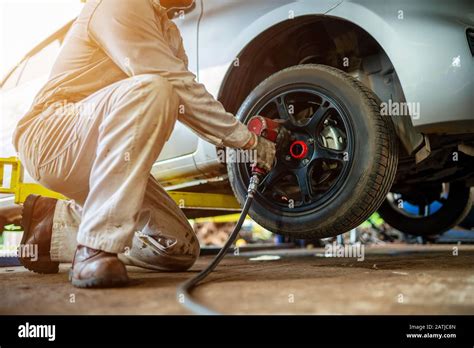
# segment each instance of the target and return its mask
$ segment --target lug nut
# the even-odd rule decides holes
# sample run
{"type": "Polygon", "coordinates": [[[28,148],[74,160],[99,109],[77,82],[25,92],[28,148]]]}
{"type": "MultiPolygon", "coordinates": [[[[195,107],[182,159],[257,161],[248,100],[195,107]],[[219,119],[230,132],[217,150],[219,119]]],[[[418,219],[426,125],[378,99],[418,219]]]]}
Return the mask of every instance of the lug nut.
{"type": "Polygon", "coordinates": [[[312,138],[311,138],[307,140],[309,144],[313,144],[314,143],[314,139],[312,138]]]}
{"type": "Polygon", "coordinates": [[[292,160],[291,159],[291,156],[289,155],[288,155],[284,158],[288,161],[292,160]]]}
{"type": "Polygon", "coordinates": [[[301,162],[305,165],[307,165],[309,162],[309,160],[307,159],[305,159],[301,162]]]}
{"type": "Polygon", "coordinates": [[[292,143],[290,147],[290,155],[295,159],[301,160],[302,159],[307,155],[308,151],[308,146],[305,141],[300,140],[292,143]]]}

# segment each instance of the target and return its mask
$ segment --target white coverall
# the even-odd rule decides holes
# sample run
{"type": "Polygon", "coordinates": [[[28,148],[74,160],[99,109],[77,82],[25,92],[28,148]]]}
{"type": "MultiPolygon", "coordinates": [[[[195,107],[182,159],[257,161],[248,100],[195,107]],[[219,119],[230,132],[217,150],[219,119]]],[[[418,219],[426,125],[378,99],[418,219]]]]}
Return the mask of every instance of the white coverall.
{"type": "Polygon", "coordinates": [[[52,261],[71,262],[77,243],[112,253],[123,253],[121,260],[139,264],[150,256],[148,263],[159,269],[176,269],[190,267],[199,254],[199,246],[195,235],[184,214],[153,177],[148,173],[170,135],[177,120],[187,125],[212,144],[243,148],[253,137],[248,130],[198,83],[187,67],[187,59],[179,32],[157,0],[89,0],[70,30],[47,83],[37,96],[29,112],[20,121],[14,135],[14,144],[28,172],[41,184],[68,197],[72,201],[58,201],[54,217],[51,253],[52,261]],[[136,257],[143,246],[138,232],[154,236],[155,249],[136,257]]]}

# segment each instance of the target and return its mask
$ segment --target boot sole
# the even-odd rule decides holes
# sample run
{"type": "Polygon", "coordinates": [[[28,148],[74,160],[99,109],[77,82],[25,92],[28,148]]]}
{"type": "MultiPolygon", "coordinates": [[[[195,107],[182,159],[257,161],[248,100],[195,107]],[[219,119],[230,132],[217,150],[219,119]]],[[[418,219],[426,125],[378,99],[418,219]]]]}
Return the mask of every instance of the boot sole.
{"type": "Polygon", "coordinates": [[[119,279],[101,278],[77,279],[72,276],[73,271],[71,268],[69,275],[69,279],[72,285],[79,288],[114,288],[126,286],[129,282],[128,278],[119,279]]]}
{"type": "MultiPolygon", "coordinates": [[[[48,260],[43,260],[39,259],[36,261],[31,261],[27,258],[22,257],[20,252],[18,258],[21,265],[27,269],[35,273],[42,274],[54,274],[59,272],[59,262],[55,262],[48,260]]],[[[30,235],[31,226],[31,222],[32,222],[30,218],[25,218],[25,216],[31,217],[33,212],[36,201],[41,197],[37,195],[29,195],[25,201],[23,207],[23,214],[21,223],[24,232],[21,241],[21,245],[25,245],[30,235]]]]}

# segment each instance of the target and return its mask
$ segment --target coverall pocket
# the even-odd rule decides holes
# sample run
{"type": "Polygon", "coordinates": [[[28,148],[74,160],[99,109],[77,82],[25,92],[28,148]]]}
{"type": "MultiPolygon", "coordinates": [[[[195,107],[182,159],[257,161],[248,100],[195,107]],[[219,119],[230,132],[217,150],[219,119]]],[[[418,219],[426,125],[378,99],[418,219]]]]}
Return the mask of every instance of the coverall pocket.
{"type": "Polygon", "coordinates": [[[66,150],[78,140],[76,125],[75,127],[77,115],[72,114],[68,115],[62,110],[58,112],[52,108],[48,108],[42,114],[38,115],[24,132],[19,139],[19,154],[22,162],[27,171],[35,181],[41,182],[41,174],[42,168],[61,156],[66,150]]]}

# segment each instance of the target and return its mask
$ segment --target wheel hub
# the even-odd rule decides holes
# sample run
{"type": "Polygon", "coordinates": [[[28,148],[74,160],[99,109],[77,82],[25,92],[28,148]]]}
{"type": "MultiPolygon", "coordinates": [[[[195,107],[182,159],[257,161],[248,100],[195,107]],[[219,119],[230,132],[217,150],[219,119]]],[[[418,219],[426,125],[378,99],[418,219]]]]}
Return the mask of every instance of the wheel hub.
{"type": "Polygon", "coordinates": [[[314,145],[315,141],[311,135],[305,132],[296,132],[292,131],[291,134],[291,140],[288,145],[284,148],[282,150],[278,156],[284,165],[292,169],[303,168],[301,167],[308,166],[315,153],[315,147],[314,145]]]}
{"type": "Polygon", "coordinates": [[[306,157],[308,153],[308,145],[303,141],[294,141],[290,146],[290,155],[295,159],[300,160],[306,157]]]}
{"type": "MultiPolygon", "coordinates": [[[[351,125],[344,110],[340,108],[336,101],[323,93],[312,88],[294,86],[288,91],[278,91],[261,100],[260,104],[256,106],[252,113],[254,115],[264,115],[269,118],[277,120],[281,127],[285,128],[288,133],[288,141],[281,143],[278,148],[275,165],[260,185],[260,190],[258,194],[262,200],[273,206],[293,212],[300,210],[322,206],[327,201],[344,185],[345,179],[352,162],[353,141],[351,125]],[[288,207],[289,200],[295,203],[293,207],[288,207]]],[[[250,168],[242,166],[242,170],[248,175],[250,168]]]]}

